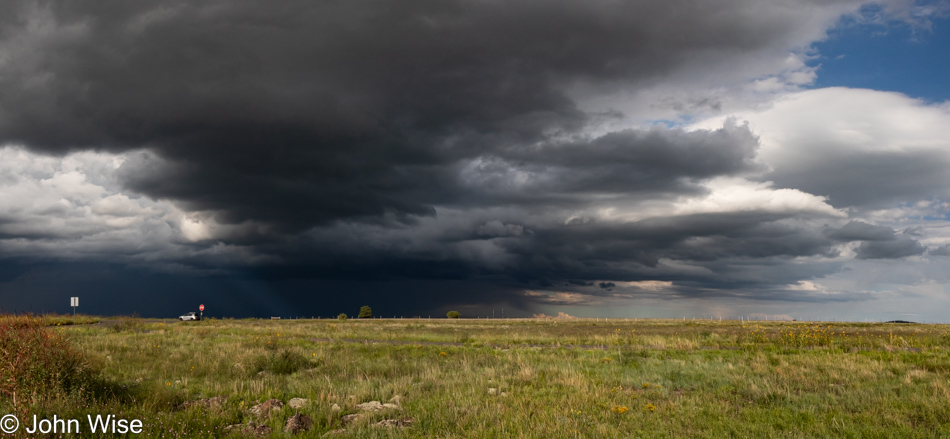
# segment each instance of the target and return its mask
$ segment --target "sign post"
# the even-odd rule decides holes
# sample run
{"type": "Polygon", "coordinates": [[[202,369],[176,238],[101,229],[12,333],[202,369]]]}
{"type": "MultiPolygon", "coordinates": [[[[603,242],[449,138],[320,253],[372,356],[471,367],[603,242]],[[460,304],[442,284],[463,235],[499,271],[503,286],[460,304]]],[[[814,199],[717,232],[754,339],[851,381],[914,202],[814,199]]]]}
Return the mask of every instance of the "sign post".
{"type": "Polygon", "coordinates": [[[199,319],[203,319],[203,311],[205,308],[203,304],[200,304],[199,307],[200,314],[199,319]]]}
{"type": "Polygon", "coordinates": [[[73,309],[73,315],[75,316],[76,311],[76,307],[80,306],[79,305],[79,298],[77,297],[71,297],[70,300],[70,305],[73,309]]]}

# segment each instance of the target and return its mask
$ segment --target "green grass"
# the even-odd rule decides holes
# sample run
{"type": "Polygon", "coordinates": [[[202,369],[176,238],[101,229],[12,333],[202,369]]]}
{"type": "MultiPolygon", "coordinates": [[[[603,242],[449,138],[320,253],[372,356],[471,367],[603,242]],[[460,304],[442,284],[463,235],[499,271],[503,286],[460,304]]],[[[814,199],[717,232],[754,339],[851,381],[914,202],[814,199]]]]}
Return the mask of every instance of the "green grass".
{"type": "Polygon", "coordinates": [[[101,318],[95,316],[81,315],[70,315],[46,314],[45,315],[29,316],[14,316],[8,315],[4,316],[0,316],[0,320],[9,319],[20,319],[28,317],[36,321],[43,326],[60,326],[75,325],[92,324],[100,322],[101,318]]]}
{"type": "Polygon", "coordinates": [[[87,365],[98,373],[99,390],[33,401],[29,413],[85,418],[86,413],[112,413],[144,420],[146,437],[222,437],[223,427],[255,419],[246,411],[253,403],[270,399],[308,398],[311,404],[297,411],[287,407],[263,422],[274,429],[273,437],[291,437],[281,431],[286,419],[298,411],[313,418],[313,429],[293,437],[318,437],[342,427],[341,416],[358,412],[357,403],[400,400],[401,409],[370,414],[333,437],[618,437],[950,437],[950,327],[942,325],[773,322],[638,320],[384,320],[210,320],[187,323],[132,319],[127,323],[51,327],[84,354],[87,365]],[[229,397],[221,409],[179,408],[180,403],[220,395],[229,397]],[[410,427],[375,427],[374,421],[412,418],[410,427]]]}

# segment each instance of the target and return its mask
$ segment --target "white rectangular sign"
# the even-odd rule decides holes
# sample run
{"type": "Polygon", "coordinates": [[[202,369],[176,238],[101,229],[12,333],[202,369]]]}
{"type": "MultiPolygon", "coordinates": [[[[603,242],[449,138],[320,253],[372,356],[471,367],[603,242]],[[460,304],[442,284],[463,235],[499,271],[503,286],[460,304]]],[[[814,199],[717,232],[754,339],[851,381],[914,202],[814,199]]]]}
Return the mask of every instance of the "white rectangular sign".
{"type": "Polygon", "coordinates": [[[78,307],[79,305],[79,298],[77,297],[71,297],[71,304],[70,306],[74,307],[78,307]]]}

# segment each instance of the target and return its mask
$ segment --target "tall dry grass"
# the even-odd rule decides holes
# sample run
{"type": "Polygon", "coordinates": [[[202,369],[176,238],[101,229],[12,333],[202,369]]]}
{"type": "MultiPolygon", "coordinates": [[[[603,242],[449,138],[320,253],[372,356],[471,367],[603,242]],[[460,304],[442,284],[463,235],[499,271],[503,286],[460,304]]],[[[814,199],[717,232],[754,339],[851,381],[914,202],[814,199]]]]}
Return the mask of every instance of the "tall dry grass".
{"type": "Polygon", "coordinates": [[[45,327],[42,320],[26,315],[17,316],[7,315],[0,317],[0,394],[14,412],[23,413],[28,407],[46,399],[80,391],[93,380],[94,375],[80,354],[66,339],[62,334],[54,332],[45,327]]]}

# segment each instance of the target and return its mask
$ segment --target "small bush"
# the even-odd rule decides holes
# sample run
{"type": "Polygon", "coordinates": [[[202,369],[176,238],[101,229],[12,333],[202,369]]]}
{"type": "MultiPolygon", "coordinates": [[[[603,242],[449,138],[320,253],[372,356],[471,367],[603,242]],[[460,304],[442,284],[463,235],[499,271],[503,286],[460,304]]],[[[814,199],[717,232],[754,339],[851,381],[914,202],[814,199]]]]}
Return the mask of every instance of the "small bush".
{"type": "Polygon", "coordinates": [[[461,317],[461,314],[457,311],[450,311],[446,314],[447,318],[453,319],[457,319],[461,317]]]}
{"type": "Polygon", "coordinates": [[[141,332],[144,328],[144,320],[136,315],[132,316],[123,318],[117,322],[112,325],[113,331],[118,332],[141,332]]]}
{"type": "Polygon", "coordinates": [[[367,306],[362,306],[358,315],[358,318],[371,318],[373,317],[371,307],[367,306]]]}
{"type": "Polygon", "coordinates": [[[298,352],[285,349],[279,352],[271,354],[258,358],[255,364],[255,368],[257,372],[265,371],[277,374],[290,374],[305,367],[308,363],[308,359],[298,352]]]}
{"type": "Polygon", "coordinates": [[[337,317],[338,320],[341,321],[345,321],[349,318],[348,317],[345,313],[340,313],[337,317]]]}

